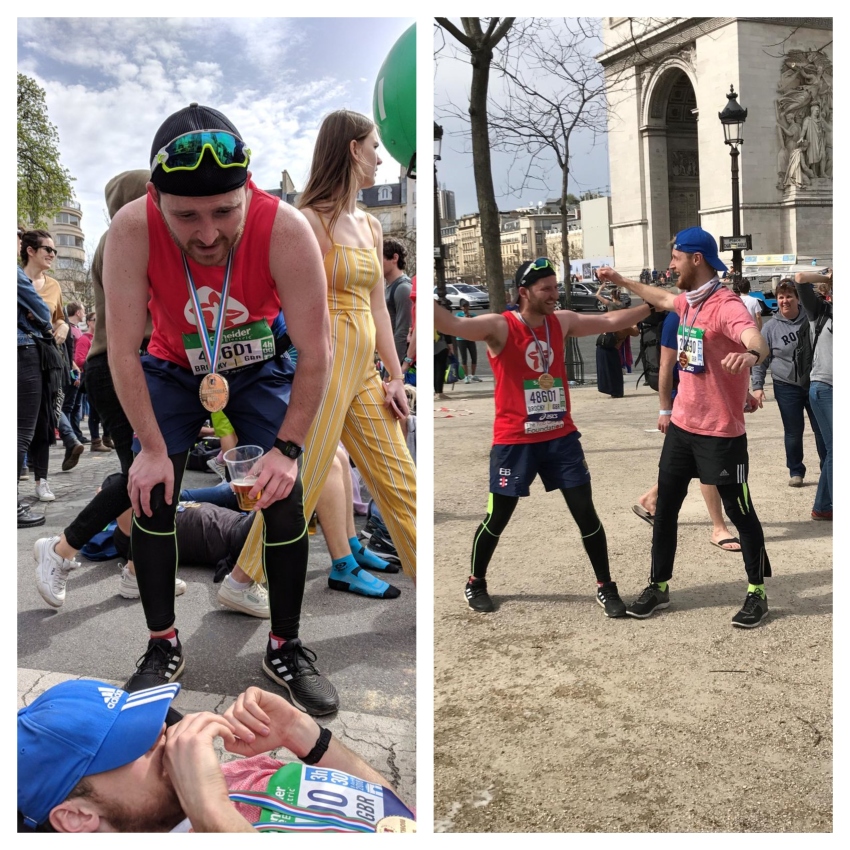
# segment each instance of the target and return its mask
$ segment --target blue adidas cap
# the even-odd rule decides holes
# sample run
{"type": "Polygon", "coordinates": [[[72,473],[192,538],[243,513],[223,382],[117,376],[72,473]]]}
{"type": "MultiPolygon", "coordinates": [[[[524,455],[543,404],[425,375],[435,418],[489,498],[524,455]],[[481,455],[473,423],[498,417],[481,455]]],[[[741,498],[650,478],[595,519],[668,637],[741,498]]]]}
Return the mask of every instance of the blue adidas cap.
{"type": "Polygon", "coordinates": [[[727,271],[727,267],[718,257],[717,243],[711,234],[699,227],[693,227],[680,231],[675,238],[673,248],[684,253],[701,253],[709,266],[718,271],[723,272],[727,271]]]}
{"type": "Polygon", "coordinates": [[[51,810],[64,801],[80,780],[87,776],[112,770],[130,763],[146,753],[158,739],[170,705],[180,688],[178,682],[129,693],[105,682],[90,680],[71,680],[50,688],[30,705],[19,710],[17,718],[17,804],[25,824],[33,829],[47,820],[51,810]]]}

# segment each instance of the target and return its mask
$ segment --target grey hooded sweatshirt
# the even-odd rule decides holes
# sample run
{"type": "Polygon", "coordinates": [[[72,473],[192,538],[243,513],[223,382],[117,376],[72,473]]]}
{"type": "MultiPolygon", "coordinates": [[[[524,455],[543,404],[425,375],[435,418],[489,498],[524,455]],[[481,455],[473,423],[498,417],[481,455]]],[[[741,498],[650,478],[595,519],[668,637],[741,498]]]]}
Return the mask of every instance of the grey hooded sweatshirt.
{"type": "Polygon", "coordinates": [[[763,326],[762,334],[768,345],[770,354],[763,362],[752,369],[751,380],[753,390],[763,389],[768,366],[770,366],[774,380],[797,386],[804,386],[807,376],[797,375],[797,368],[793,361],[793,356],[797,345],[798,333],[806,317],[806,312],[801,306],[797,317],[792,320],[785,319],[778,311],[772,319],[763,326]]]}

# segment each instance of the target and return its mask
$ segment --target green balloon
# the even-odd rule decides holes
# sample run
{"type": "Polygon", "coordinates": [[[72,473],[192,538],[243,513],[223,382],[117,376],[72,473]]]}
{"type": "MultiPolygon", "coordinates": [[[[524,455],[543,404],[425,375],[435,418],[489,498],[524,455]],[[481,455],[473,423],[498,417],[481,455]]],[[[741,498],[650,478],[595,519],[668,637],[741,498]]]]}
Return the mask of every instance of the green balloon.
{"type": "Polygon", "coordinates": [[[373,101],[373,114],[381,141],[391,156],[405,168],[409,167],[416,151],[416,25],[412,24],[399,38],[392,47],[380,69],[375,87],[373,101]]]}

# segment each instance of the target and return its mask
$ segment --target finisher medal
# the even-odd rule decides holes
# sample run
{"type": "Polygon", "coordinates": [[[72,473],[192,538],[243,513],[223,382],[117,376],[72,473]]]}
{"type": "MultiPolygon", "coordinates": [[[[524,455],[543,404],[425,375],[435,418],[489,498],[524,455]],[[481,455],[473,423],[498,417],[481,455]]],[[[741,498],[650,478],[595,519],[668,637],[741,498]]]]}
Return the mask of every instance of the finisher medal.
{"type": "Polygon", "coordinates": [[[200,384],[199,393],[200,400],[204,408],[210,412],[217,412],[223,410],[227,403],[229,398],[229,387],[225,378],[221,375],[210,373],[205,376],[200,384]]]}
{"type": "Polygon", "coordinates": [[[228,253],[219,309],[211,342],[203,321],[203,316],[196,289],[185,254],[182,256],[187,285],[194,310],[195,320],[202,348],[209,365],[209,372],[202,380],[199,389],[199,397],[202,405],[208,412],[218,412],[224,409],[229,399],[229,388],[227,380],[216,372],[222,342],[222,338],[227,310],[234,252],[232,247],[228,253]]]}
{"type": "Polygon", "coordinates": [[[549,390],[553,388],[555,383],[555,380],[553,376],[547,372],[543,372],[538,379],[538,383],[541,389],[545,390],[549,390]]]}

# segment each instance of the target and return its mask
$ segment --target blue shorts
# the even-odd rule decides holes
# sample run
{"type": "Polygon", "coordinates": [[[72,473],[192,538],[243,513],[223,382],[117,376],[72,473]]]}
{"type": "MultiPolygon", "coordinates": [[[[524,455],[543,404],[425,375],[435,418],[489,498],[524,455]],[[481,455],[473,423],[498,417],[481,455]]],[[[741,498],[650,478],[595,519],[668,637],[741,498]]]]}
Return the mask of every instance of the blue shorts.
{"type": "MultiPolygon", "coordinates": [[[[224,374],[229,384],[229,399],[224,411],[235,431],[240,445],[257,445],[267,451],[272,448],[288,408],[295,365],[286,353],[274,358],[224,374]]],[[[200,428],[210,415],[201,404],[198,391],[203,376],[195,376],[186,367],[145,354],[141,360],[155,416],[170,456],[190,450],[197,441],[200,428]]],[[[141,449],[136,437],[132,448],[136,453],[141,449]]]]}
{"type": "Polygon", "coordinates": [[[539,475],[546,491],[573,488],[589,482],[591,478],[580,441],[580,433],[575,431],[567,435],[550,440],[535,443],[494,445],[491,450],[490,461],[490,492],[513,497],[529,496],[531,482],[539,475]]]}

